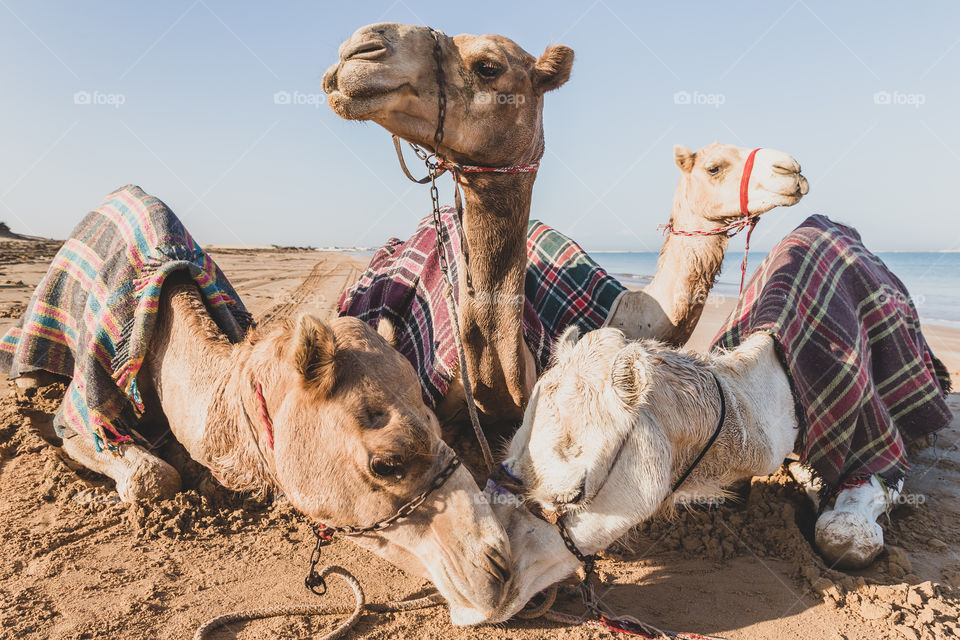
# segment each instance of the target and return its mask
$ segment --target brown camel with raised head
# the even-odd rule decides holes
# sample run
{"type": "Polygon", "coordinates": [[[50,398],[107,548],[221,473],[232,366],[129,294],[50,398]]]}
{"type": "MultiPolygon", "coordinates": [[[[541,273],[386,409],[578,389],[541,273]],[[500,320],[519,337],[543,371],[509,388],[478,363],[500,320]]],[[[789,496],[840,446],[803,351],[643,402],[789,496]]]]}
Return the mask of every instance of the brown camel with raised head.
{"type": "MultiPolygon", "coordinates": [[[[538,162],[544,153],[543,94],[564,84],[570,76],[574,51],[560,45],[551,46],[537,59],[503,36],[445,35],[425,27],[384,23],[365,26],[340,46],[340,60],[325,73],[323,83],[331,108],[344,119],[374,121],[392,133],[461,165],[502,167],[538,162]],[[435,48],[440,46],[445,102],[442,144],[435,149],[439,94],[435,48]]],[[[521,320],[526,262],[526,233],[535,173],[461,173],[459,179],[464,195],[464,227],[473,292],[461,296],[459,321],[477,405],[487,421],[518,423],[535,381],[535,362],[522,337],[521,320]]],[[[680,345],[692,333],[722,261],[728,237],[669,237],[664,245],[656,279],[644,291],[624,293],[607,322],[633,337],[653,337],[680,345]]],[[[738,173],[750,151],[727,145],[712,145],[694,153],[678,147],[676,160],[682,171],[671,217],[676,227],[692,230],[710,229],[738,217],[738,173]]],[[[763,150],[757,154],[750,186],[751,214],[756,215],[780,205],[793,205],[807,190],[797,162],[782,152],[763,150]]],[[[464,399],[462,385],[454,383],[438,410],[441,420],[459,413],[464,399]]],[[[469,291],[465,269],[460,274],[460,291],[469,291]]]]}

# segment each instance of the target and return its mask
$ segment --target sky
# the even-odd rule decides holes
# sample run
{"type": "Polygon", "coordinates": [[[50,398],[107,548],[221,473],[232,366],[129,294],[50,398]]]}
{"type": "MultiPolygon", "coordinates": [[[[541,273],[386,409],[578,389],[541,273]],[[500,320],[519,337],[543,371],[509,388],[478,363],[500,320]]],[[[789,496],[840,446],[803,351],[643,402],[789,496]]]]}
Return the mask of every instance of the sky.
{"type": "MultiPolygon", "coordinates": [[[[537,56],[550,44],[566,44],[577,52],[570,82],[545,98],[546,151],[534,191],[532,214],[575,238],[589,250],[656,250],[663,240],[656,227],[667,220],[678,173],[673,163],[673,144],[697,148],[715,141],[787,151],[801,163],[812,190],[798,206],[771,212],[756,229],[752,246],[766,250],[810,214],[823,213],[856,226],[874,250],[947,250],[960,248],[960,211],[956,199],[960,157],[960,81],[960,3],[950,1],[915,3],[876,1],[623,2],[611,0],[447,3],[392,0],[369,2],[254,2],[199,0],[152,2],[0,0],[0,218],[22,233],[61,238],[110,191],[131,182],[166,201],[202,244],[252,245],[379,246],[390,236],[407,237],[431,208],[427,188],[409,183],[399,170],[388,133],[377,125],[340,120],[326,105],[320,86],[323,71],[336,61],[338,45],[360,26],[380,21],[427,24],[448,33],[500,33],[537,56]],[[296,98],[278,105],[278,91],[296,98]]],[[[440,193],[452,203],[452,187],[445,177],[440,193]]]]}

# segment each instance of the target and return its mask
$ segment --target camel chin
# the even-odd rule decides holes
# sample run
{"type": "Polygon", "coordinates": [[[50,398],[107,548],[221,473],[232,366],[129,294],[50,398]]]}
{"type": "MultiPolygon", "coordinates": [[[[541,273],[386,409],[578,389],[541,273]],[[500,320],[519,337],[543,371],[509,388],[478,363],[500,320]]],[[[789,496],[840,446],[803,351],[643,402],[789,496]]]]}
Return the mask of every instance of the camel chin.
{"type": "Polygon", "coordinates": [[[359,98],[348,96],[338,91],[328,95],[328,105],[340,117],[347,120],[375,120],[378,114],[388,112],[393,99],[389,94],[381,94],[359,98]]]}

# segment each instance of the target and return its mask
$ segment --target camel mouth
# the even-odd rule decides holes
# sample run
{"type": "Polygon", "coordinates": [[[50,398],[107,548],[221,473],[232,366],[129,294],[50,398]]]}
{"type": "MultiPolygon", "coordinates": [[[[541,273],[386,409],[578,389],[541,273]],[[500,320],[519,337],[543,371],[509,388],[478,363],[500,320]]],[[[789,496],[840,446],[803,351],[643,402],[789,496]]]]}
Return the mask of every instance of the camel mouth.
{"type": "Polygon", "coordinates": [[[809,184],[806,178],[801,175],[797,175],[797,180],[796,185],[791,191],[774,192],[774,194],[785,199],[785,205],[789,206],[795,204],[800,201],[800,199],[809,193],[809,184]]]}
{"type": "Polygon", "coordinates": [[[340,117],[350,120],[369,120],[380,110],[387,109],[398,93],[410,87],[409,81],[401,77],[392,77],[389,68],[380,61],[387,49],[372,49],[373,43],[367,43],[351,53],[354,57],[335,64],[324,73],[322,84],[323,89],[328,95],[328,104],[340,117]]]}

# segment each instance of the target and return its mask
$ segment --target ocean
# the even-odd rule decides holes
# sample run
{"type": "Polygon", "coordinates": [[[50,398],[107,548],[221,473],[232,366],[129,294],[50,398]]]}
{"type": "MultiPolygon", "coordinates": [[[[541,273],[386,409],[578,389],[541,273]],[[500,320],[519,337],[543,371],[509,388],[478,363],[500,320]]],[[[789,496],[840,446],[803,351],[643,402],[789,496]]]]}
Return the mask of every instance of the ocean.
{"type": "MultiPolygon", "coordinates": [[[[960,328],[960,252],[878,252],[877,254],[885,263],[905,284],[923,321],[928,324],[960,328]]],[[[589,253],[601,266],[621,280],[642,285],[648,283],[656,270],[657,254],[653,252],[599,252],[589,253]]],[[[732,251],[725,256],[721,275],[712,293],[718,297],[738,297],[742,252],[732,251]]],[[[748,278],[765,257],[764,253],[751,251],[748,268],[748,278]]]]}

